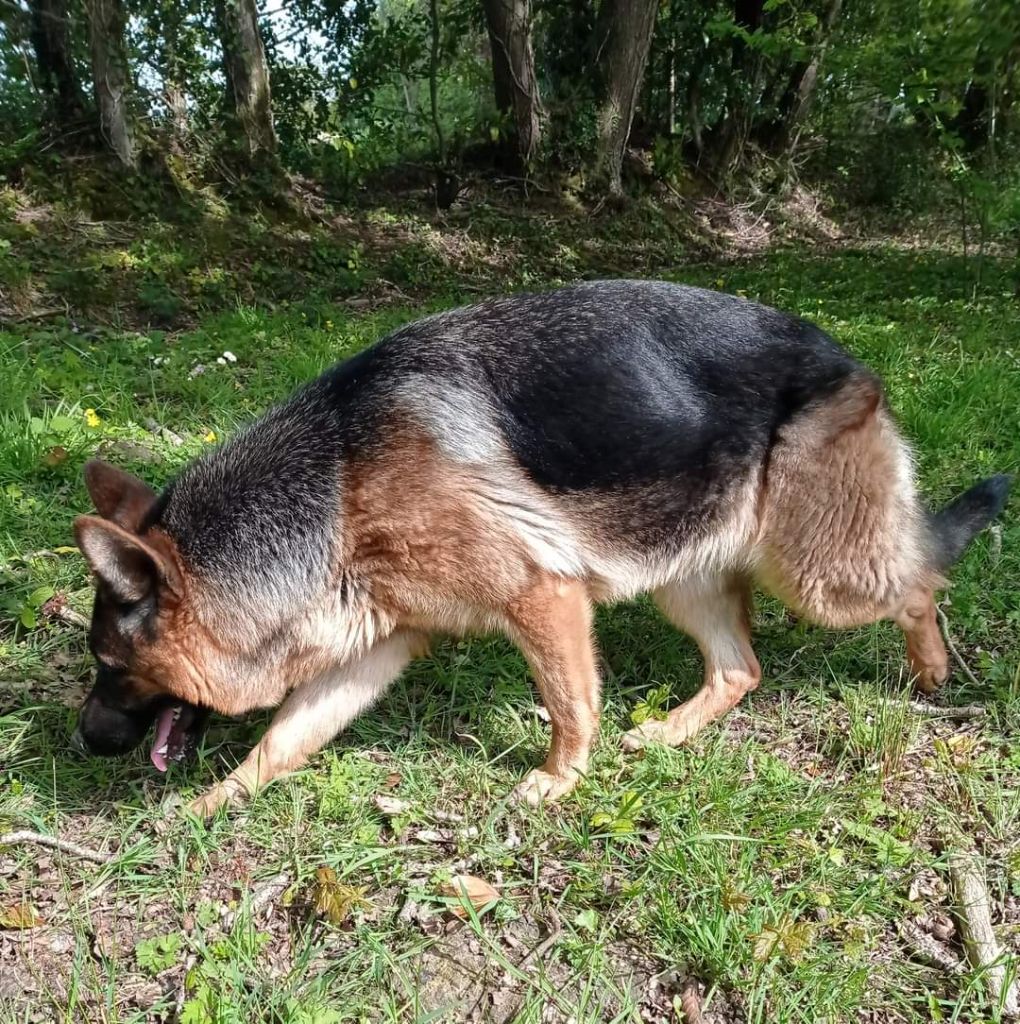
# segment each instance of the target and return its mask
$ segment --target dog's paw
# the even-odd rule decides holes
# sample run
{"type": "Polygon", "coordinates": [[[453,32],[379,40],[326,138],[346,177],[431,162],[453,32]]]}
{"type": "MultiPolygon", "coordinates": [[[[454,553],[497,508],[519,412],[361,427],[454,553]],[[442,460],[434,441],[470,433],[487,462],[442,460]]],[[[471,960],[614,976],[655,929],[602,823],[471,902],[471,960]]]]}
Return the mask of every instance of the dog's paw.
{"type": "Polygon", "coordinates": [[[214,787],[188,803],[184,807],[185,812],[204,821],[210,820],[226,802],[226,797],[217,792],[218,787],[214,787]]]}
{"type": "Polygon", "coordinates": [[[534,769],[528,775],[513,791],[512,798],[515,802],[537,807],[544,802],[549,803],[554,802],[574,789],[578,781],[578,775],[574,772],[564,775],[552,774],[540,769],[534,769]]]}
{"type": "Polygon", "coordinates": [[[221,808],[236,806],[243,802],[245,794],[241,788],[224,782],[216,784],[186,805],[186,812],[205,821],[211,819],[221,808]]]}
{"type": "Polygon", "coordinates": [[[628,753],[633,753],[643,749],[651,744],[673,746],[677,744],[673,728],[666,722],[652,720],[630,730],[623,735],[621,742],[623,750],[628,753]]]}

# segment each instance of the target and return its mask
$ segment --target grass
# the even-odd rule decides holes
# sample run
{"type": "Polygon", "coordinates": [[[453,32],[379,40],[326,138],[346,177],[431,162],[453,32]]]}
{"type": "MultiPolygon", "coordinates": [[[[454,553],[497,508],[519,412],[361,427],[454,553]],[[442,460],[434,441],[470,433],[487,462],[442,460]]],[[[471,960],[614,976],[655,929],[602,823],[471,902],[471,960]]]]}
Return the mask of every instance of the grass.
{"type": "MultiPolygon", "coordinates": [[[[908,707],[900,637],[886,624],[836,635],[793,623],[774,602],[761,601],[754,632],[766,682],[736,713],[685,748],[624,757],[618,737],[665,686],[668,707],[694,693],[701,675],[697,651],[641,601],[599,612],[606,704],[601,740],[587,781],[563,806],[530,812],[507,806],[508,791],[539,758],[548,738],[522,658],[503,640],[447,640],[307,769],[265,790],[246,811],[201,827],[177,814],[178,806],[245,754],[267,719],[215,723],[198,764],[157,777],[142,753],[117,762],[73,758],[66,742],[90,672],[82,631],[46,613],[52,596],[87,614],[91,594],[84,564],[70,545],[70,521],[88,506],[80,465],[97,450],[159,485],[195,455],[319,370],[408,319],[470,298],[456,260],[437,257],[409,295],[367,310],[317,301],[190,309],[187,330],[151,329],[85,316],[18,321],[0,340],[0,828],[35,828],[114,853],[101,868],[25,846],[0,851],[0,915],[34,911],[37,927],[0,930],[0,1020],[290,1022],[466,1020],[474,1012],[499,1021],[678,1019],[673,1005],[686,975],[702,981],[708,1020],[768,1022],[994,1020],[980,976],[953,977],[918,960],[897,935],[900,922],[946,915],[944,847],[973,842],[984,856],[1001,941],[1020,953],[1020,754],[1011,739],[1020,723],[1020,519],[1007,509],[999,547],[983,536],[956,570],[948,610],[955,638],[982,685],[956,677],[941,699],[988,708],[977,723],[919,719],[908,707]],[[448,912],[442,882],[465,872],[497,885],[501,900],[461,922],[448,912]],[[396,817],[379,811],[379,794],[407,802],[396,817]],[[253,909],[252,898],[275,878],[271,901],[253,909]],[[525,959],[550,933],[555,937],[541,958],[525,959]]],[[[635,271],[737,291],[815,319],[879,371],[916,450],[924,490],[938,503],[982,475],[1020,467],[1018,316],[1003,269],[975,299],[958,258],[928,251],[777,252],[758,262],[676,266],[663,233],[635,271]]],[[[513,286],[616,270],[595,257],[558,264],[556,239],[511,219],[516,231],[484,236],[488,251],[535,243],[537,256],[513,286]]]]}

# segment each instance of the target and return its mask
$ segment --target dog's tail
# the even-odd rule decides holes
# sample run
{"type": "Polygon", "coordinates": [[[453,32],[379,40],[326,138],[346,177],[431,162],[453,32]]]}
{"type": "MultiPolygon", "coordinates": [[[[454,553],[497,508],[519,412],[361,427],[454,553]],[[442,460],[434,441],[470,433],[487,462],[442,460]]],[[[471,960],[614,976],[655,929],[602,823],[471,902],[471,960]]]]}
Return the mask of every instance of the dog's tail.
{"type": "Polygon", "coordinates": [[[1000,474],[981,481],[959,496],[943,509],[929,517],[929,525],[932,542],[932,554],[936,569],[941,572],[952,566],[962,555],[974,537],[997,517],[1005,505],[1013,480],[1012,475],[1000,474]]]}

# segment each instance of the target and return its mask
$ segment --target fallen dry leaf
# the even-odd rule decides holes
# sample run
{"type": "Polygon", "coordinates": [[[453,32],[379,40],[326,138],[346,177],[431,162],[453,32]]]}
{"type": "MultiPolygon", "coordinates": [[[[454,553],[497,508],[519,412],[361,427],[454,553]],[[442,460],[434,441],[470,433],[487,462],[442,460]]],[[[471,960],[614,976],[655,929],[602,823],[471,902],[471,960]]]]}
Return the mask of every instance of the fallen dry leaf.
{"type": "Polygon", "coordinates": [[[399,798],[378,794],[374,798],[374,803],[377,809],[386,816],[396,816],[407,813],[412,806],[410,802],[399,798]]]}
{"type": "Polygon", "coordinates": [[[50,468],[54,468],[60,465],[68,459],[68,452],[66,448],[60,445],[56,445],[47,451],[43,457],[43,462],[46,467],[50,468]]]}
{"type": "Polygon", "coordinates": [[[420,829],[414,833],[413,838],[419,842],[432,844],[449,843],[453,841],[454,837],[452,830],[448,829],[439,830],[431,829],[420,829]]]}
{"type": "Polygon", "coordinates": [[[44,923],[42,918],[30,904],[20,903],[0,908],[0,930],[25,930],[39,927],[44,923]]]}
{"type": "Polygon", "coordinates": [[[778,952],[782,952],[792,961],[798,961],[811,943],[814,935],[814,928],[810,922],[794,920],[784,916],[778,923],[764,926],[760,933],[751,936],[754,946],[752,955],[756,961],[766,961],[778,952]]]}
{"type": "Polygon", "coordinates": [[[498,891],[483,879],[470,875],[456,875],[440,886],[440,894],[447,897],[459,898],[461,902],[449,908],[455,915],[463,919],[469,916],[466,903],[470,903],[477,912],[500,899],[498,891]]]}
{"type": "Polygon", "coordinates": [[[335,924],[342,924],[353,910],[368,907],[369,903],[365,896],[366,890],[361,887],[353,887],[340,882],[337,878],[334,870],[324,864],[315,870],[316,880],[312,890],[312,902],[315,913],[335,924]]]}

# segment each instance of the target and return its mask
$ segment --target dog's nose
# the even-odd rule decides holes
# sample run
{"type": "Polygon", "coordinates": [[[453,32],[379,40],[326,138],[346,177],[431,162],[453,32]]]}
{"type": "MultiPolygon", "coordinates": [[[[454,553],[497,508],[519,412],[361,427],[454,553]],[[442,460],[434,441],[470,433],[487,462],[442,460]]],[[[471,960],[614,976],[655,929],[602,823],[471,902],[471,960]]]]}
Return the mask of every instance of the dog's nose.
{"type": "Polygon", "coordinates": [[[80,754],[87,754],[87,747],[79,725],[74,730],[70,738],[70,743],[73,750],[80,754]]]}

